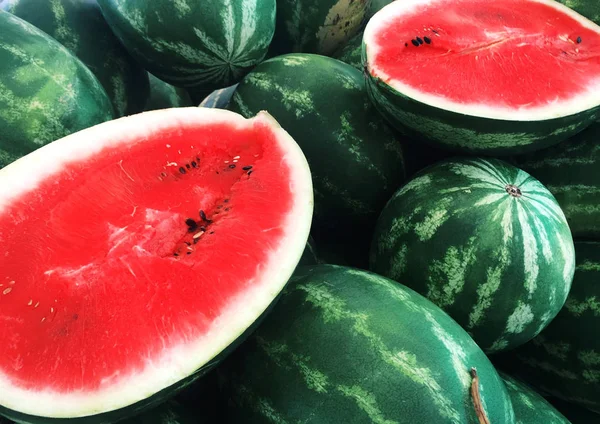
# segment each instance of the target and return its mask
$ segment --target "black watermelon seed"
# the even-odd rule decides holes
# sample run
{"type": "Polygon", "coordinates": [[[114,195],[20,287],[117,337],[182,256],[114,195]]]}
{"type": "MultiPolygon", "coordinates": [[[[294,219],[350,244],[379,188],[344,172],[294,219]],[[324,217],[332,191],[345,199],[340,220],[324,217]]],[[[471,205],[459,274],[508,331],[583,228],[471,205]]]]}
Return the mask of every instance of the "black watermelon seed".
{"type": "Polygon", "coordinates": [[[197,224],[194,219],[190,218],[187,218],[185,222],[187,226],[192,227],[196,227],[197,225],[197,224]]]}
{"type": "Polygon", "coordinates": [[[189,169],[190,169],[190,164],[186,164],[186,168],[189,169]]]}
{"type": "Polygon", "coordinates": [[[174,253],[174,256],[178,257],[180,255],[178,253],[174,253]]]}
{"type": "Polygon", "coordinates": [[[423,43],[423,39],[419,38],[421,37],[416,37],[416,39],[419,45],[422,45],[423,43]]]}
{"type": "Polygon", "coordinates": [[[231,209],[229,208],[225,208],[225,211],[229,211],[231,209]]]}
{"type": "Polygon", "coordinates": [[[197,167],[197,163],[194,161],[191,162],[192,167],[196,168],[197,167]]]}
{"type": "Polygon", "coordinates": [[[187,255],[191,255],[192,252],[188,251],[187,254],[187,255]]]}
{"type": "Polygon", "coordinates": [[[420,46],[419,45],[418,41],[414,39],[410,41],[412,42],[411,43],[416,47],[420,46]]]}
{"type": "Polygon", "coordinates": [[[214,231],[210,231],[212,232],[209,232],[209,234],[214,234],[214,231]]]}
{"type": "Polygon", "coordinates": [[[202,210],[200,210],[199,213],[200,216],[203,221],[207,221],[207,217],[204,211],[202,210]]]}
{"type": "Polygon", "coordinates": [[[582,38],[580,37],[578,37],[576,41],[577,41],[578,44],[582,42],[582,38]]]}
{"type": "Polygon", "coordinates": [[[408,43],[405,43],[405,47],[408,47],[408,43]]]}
{"type": "Polygon", "coordinates": [[[228,203],[230,199],[224,199],[224,203],[228,203]]]}
{"type": "Polygon", "coordinates": [[[247,171],[252,169],[252,166],[246,166],[242,168],[244,171],[247,171]]]}
{"type": "Polygon", "coordinates": [[[185,174],[186,172],[185,168],[181,167],[180,166],[179,171],[181,174],[185,174]]]}
{"type": "Polygon", "coordinates": [[[427,44],[431,44],[431,40],[430,38],[425,36],[424,38],[424,42],[427,44]]]}
{"type": "Polygon", "coordinates": [[[253,172],[253,170],[251,170],[247,172],[247,175],[251,175],[253,172]]]}
{"type": "Polygon", "coordinates": [[[229,167],[231,169],[235,169],[236,167],[236,165],[234,164],[230,164],[229,167]]]}

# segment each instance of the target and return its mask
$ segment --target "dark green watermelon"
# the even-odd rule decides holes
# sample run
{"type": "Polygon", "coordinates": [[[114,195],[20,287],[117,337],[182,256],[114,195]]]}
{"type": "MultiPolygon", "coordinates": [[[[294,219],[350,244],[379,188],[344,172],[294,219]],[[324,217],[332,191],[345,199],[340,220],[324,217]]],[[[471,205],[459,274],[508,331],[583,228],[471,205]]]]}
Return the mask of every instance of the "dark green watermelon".
{"type": "Polygon", "coordinates": [[[175,87],[163,81],[151,74],[148,74],[150,83],[150,95],[144,109],[146,111],[169,108],[194,106],[192,100],[186,90],[175,87]]]}
{"type": "Polygon", "coordinates": [[[600,24],[600,3],[596,0],[557,0],[561,3],[576,11],[591,20],[597,24],[600,24]]]}
{"type": "Polygon", "coordinates": [[[298,269],[277,305],[249,340],[237,350],[219,371],[224,374],[224,394],[229,397],[227,422],[250,424],[285,423],[478,424],[473,386],[479,389],[484,412],[492,423],[511,424],[515,422],[509,398],[501,379],[483,352],[454,321],[429,301],[401,285],[380,276],[350,268],[322,265],[298,269]],[[478,372],[478,381],[473,379],[470,371],[474,366],[478,372]]]}
{"type": "Polygon", "coordinates": [[[594,124],[589,128],[568,140],[555,146],[536,153],[515,158],[515,164],[541,181],[554,195],[565,213],[574,237],[600,239],[600,124],[594,124]]]}
{"type": "Polygon", "coordinates": [[[571,285],[575,264],[572,236],[564,215],[553,196],[533,177],[509,164],[495,159],[459,158],[443,161],[420,172],[394,195],[383,211],[377,223],[371,251],[371,269],[407,285],[427,297],[447,312],[472,335],[476,342],[487,352],[496,352],[513,348],[533,338],[554,318],[564,304],[571,285]]]}

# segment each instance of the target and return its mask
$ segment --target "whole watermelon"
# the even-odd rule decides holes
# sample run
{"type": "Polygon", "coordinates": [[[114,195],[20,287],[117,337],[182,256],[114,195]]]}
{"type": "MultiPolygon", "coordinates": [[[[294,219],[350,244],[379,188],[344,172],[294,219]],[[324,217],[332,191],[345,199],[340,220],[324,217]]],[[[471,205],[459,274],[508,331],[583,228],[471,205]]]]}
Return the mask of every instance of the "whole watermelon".
{"type": "Polygon", "coordinates": [[[400,189],[390,200],[378,220],[371,252],[371,269],[407,285],[427,297],[443,309],[468,331],[483,349],[491,353],[513,348],[533,338],[554,318],[564,304],[571,285],[575,264],[573,240],[564,215],[553,196],[543,185],[528,174],[509,164],[495,159],[457,158],[443,161],[424,170],[400,189]]]}
{"type": "Polygon", "coordinates": [[[238,81],[265,56],[275,30],[275,0],[223,0],[219,1],[165,0],[98,0],[103,13],[110,26],[129,51],[148,71],[165,81],[179,87],[184,87],[198,93],[229,86],[238,81]]]}
{"type": "Polygon", "coordinates": [[[44,145],[69,134],[113,118],[113,109],[107,94],[91,71],[62,45],[40,30],[23,20],[7,12],[0,10],[0,168],[44,145]]]}
{"type": "Polygon", "coordinates": [[[249,424],[288,423],[476,424],[480,422],[475,406],[480,402],[490,423],[507,424],[515,423],[510,401],[501,379],[483,352],[454,321],[433,304],[411,290],[386,278],[356,269],[327,265],[298,269],[277,305],[249,340],[224,363],[225,394],[229,396],[228,422],[249,424]],[[472,368],[477,369],[477,380],[472,377],[472,368]]]}
{"type": "Polygon", "coordinates": [[[58,41],[82,61],[94,74],[103,86],[111,101],[117,117],[137,113],[142,111],[149,95],[149,87],[147,73],[128,53],[113,33],[104,19],[96,0],[56,0],[52,1],[28,0],[5,0],[0,3],[0,7],[27,21],[48,34],[58,41]]]}
{"type": "Polygon", "coordinates": [[[376,218],[390,196],[404,180],[405,171],[401,144],[368,100],[363,75],[357,70],[339,61],[324,56],[308,54],[291,54],[277,57],[264,62],[255,68],[237,87],[228,108],[249,118],[262,110],[268,110],[299,144],[310,163],[315,194],[315,213],[313,223],[313,235],[318,245],[331,246],[332,242],[356,258],[350,261],[356,266],[367,266],[368,250],[376,218]]]}
{"type": "Polygon", "coordinates": [[[508,353],[502,358],[507,367],[521,374],[524,379],[538,388],[556,397],[585,407],[600,412],[600,340],[597,336],[600,330],[600,242],[575,242],[577,263],[573,285],[565,306],[545,330],[530,342],[512,352],[508,353]]]}

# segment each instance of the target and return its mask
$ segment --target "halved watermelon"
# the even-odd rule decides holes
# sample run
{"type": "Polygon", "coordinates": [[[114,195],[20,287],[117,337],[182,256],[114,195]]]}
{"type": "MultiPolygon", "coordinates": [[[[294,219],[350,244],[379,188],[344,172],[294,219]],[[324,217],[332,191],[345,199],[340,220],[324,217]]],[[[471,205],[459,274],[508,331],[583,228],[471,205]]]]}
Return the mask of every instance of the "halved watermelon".
{"type": "Polygon", "coordinates": [[[397,127],[405,127],[433,143],[450,149],[482,154],[513,154],[537,150],[564,140],[588,126],[600,115],[600,27],[565,6],[551,0],[403,0],[391,3],[376,14],[366,27],[363,40],[363,59],[369,75],[370,94],[378,109],[397,127]]]}
{"type": "Polygon", "coordinates": [[[88,417],[76,422],[110,422],[135,413],[163,399],[214,364],[267,309],[285,285],[302,255],[308,236],[313,206],[311,178],[307,162],[294,140],[265,112],[247,120],[233,112],[200,108],[181,108],[143,113],[102,124],[58,140],[0,170],[0,180],[0,415],[28,422],[47,422],[47,418],[88,417]]]}

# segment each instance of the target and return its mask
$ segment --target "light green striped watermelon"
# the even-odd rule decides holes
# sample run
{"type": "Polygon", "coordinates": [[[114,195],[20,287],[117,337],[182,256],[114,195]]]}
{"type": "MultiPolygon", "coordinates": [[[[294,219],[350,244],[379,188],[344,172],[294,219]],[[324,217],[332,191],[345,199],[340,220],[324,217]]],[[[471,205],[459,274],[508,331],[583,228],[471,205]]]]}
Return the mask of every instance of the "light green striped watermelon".
{"type": "Polygon", "coordinates": [[[568,8],[552,0],[402,0],[393,2],[376,14],[368,23],[363,38],[363,59],[368,77],[369,93],[375,105],[386,118],[397,127],[406,127],[426,142],[452,150],[472,154],[507,155],[539,150],[565,140],[586,128],[600,116],[600,61],[596,60],[600,43],[600,27],[568,8]]]}
{"type": "Polygon", "coordinates": [[[98,0],[106,20],[128,50],[148,71],[165,81],[179,87],[184,87],[199,93],[229,86],[240,80],[247,72],[264,58],[275,31],[275,0],[231,0],[209,1],[187,0],[98,0]]]}
{"type": "Polygon", "coordinates": [[[427,297],[443,309],[468,331],[484,350],[491,353],[513,348],[533,338],[552,320],[563,306],[571,286],[575,265],[573,240],[564,215],[553,196],[543,185],[528,174],[504,162],[494,159],[458,158],[445,161],[425,169],[400,189],[390,200],[378,220],[371,252],[371,269],[407,285],[427,297]]]}
{"type": "Polygon", "coordinates": [[[292,52],[331,55],[350,38],[359,31],[366,16],[371,0],[277,0],[277,27],[270,53],[274,56],[292,52]]]}
{"type": "Polygon", "coordinates": [[[149,85],[146,71],[130,56],[111,30],[102,15],[96,0],[5,0],[0,3],[0,7],[27,21],[48,34],[58,41],[82,61],[94,74],[103,86],[111,101],[117,117],[137,113],[142,111],[149,95],[149,85]]]}
{"type": "Polygon", "coordinates": [[[569,420],[566,418],[538,393],[533,389],[524,383],[504,373],[500,373],[508,391],[515,414],[516,424],[571,424],[569,420]]]}
{"type": "Polygon", "coordinates": [[[421,296],[399,284],[374,274],[350,268],[323,265],[299,268],[272,312],[254,334],[224,365],[226,392],[230,398],[228,422],[250,424],[277,423],[480,424],[475,407],[476,400],[480,400],[489,422],[496,424],[511,424],[515,422],[509,398],[501,379],[483,352],[461,328],[441,310],[421,296]],[[473,379],[470,373],[472,368],[477,368],[478,381],[473,379]],[[473,387],[480,389],[480,398],[473,395],[473,387]]]}
{"type": "Polygon", "coordinates": [[[600,242],[575,242],[577,264],[573,286],[565,306],[548,327],[533,340],[515,351],[506,355],[504,360],[529,383],[554,396],[600,412],[600,340],[597,336],[600,332],[600,242]]]}
{"type": "Polygon", "coordinates": [[[591,20],[597,24],[600,24],[600,3],[596,0],[557,0],[561,3],[576,11],[591,20]]]}
{"type": "Polygon", "coordinates": [[[255,68],[238,86],[228,108],[247,117],[253,116],[261,110],[267,110],[298,142],[310,164],[315,194],[315,213],[313,223],[313,235],[318,245],[330,245],[331,240],[356,259],[355,266],[366,266],[370,241],[375,221],[386,202],[403,181],[405,172],[401,144],[369,101],[366,91],[364,78],[361,72],[339,61],[324,56],[308,54],[291,54],[277,57],[264,62],[255,68]]]}
{"type": "Polygon", "coordinates": [[[113,118],[113,109],[105,91],[90,70],[64,47],[39,29],[7,12],[0,10],[0,168],[44,145],[69,134],[113,118]]]}
{"type": "Polygon", "coordinates": [[[150,95],[144,109],[146,111],[161,109],[192,106],[193,104],[192,100],[186,90],[171,85],[148,73],[150,84],[150,95]]]}
{"type": "Polygon", "coordinates": [[[594,125],[565,142],[542,151],[516,158],[517,165],[541,181],[554,195],[565,213],[573,234],[575,238],[600,238],[600,123],[594,125]]]}

